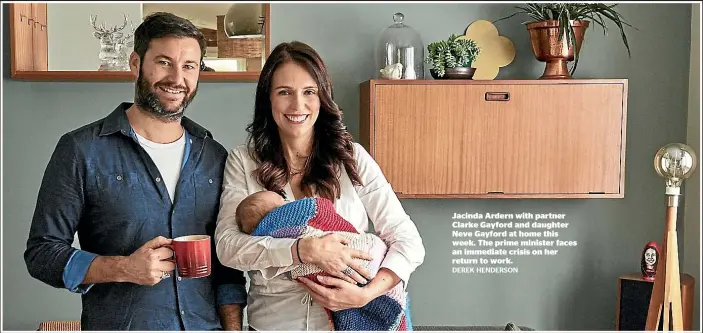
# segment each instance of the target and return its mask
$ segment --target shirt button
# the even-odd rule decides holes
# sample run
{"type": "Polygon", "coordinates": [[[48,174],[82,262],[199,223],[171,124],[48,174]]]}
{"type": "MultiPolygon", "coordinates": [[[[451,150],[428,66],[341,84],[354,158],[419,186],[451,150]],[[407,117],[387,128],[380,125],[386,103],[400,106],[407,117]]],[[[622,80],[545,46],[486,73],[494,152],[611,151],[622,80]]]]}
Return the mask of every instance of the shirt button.
{"type": "Polygon", "coordinates": [[[119,182],[120,181],[122,180],[122,176],[121,175],[117,175],[116,178],[119,182]]]}
{"type": "Polygon", "coordinates": [[[211,184],[214,182],[212,181],[214,180],[210,179],[207,181],[211,184]]]}
{"type": "Polygon", "coordinates": [[[156,182],[160,182],[161,180],[160,176],[159,178],[158,176],[156,179],[156,182]]]}
{"type": "Polygon", "coordinates": [[[177,280],[180,281],[183,279],[179,276],[178,278],[177,276],[177,280]]]}
{"type": "Polygon", "coordinates": [[[185,312],[183,311],[181,311],[181,313],[183,316],[185,312]]]}

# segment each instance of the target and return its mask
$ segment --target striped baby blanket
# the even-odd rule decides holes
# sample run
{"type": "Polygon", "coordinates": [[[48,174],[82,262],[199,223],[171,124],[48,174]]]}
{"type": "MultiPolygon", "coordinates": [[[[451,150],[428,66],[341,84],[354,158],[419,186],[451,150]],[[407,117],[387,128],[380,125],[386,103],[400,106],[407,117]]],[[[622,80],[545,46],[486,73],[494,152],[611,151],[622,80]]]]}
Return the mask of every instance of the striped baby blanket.
{"type": "MultiPolygon", "coordinates": [[[[378,270],[387,250],[387,246],[378,236],[368,233],[359,233],[353,225],[337,214],[331,201],[324,198],[304,198],[286,204],[277,208],[264,217],[252,234],[254,236],[271,236],[277,238],[290,238],[319,237],[329,233],[335,233],[349,240],[350,247],[370,253],[374,257],[374,261],[359,260],[374,276],[378,270]]],[[[412,330],[409,301],[401,282],[385,294],[374,299],[363,307],[338,311],[327,311],[334,329],[340,331],[408,331],[412,330]]],[[[313,264],[301,264],[289,272],[291,278],[307,277],[312,281],[317,281],[316,275],[329,275],[313,264]]]]}

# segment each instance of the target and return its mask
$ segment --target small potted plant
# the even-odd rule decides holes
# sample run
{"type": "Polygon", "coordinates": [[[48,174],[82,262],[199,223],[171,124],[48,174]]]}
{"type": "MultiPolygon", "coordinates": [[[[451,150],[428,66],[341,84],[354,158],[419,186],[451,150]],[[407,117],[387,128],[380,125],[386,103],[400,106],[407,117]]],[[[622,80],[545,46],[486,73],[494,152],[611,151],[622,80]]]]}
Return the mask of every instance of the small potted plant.
{"type": "Polygon", "coordinates": [[[524,6],[514,6],[518,11],[513,14],[495,21],[493,23],[521,14],[529,16],[532,20],[524,22],[530,35],[533,51],[537,60],[546,62],[546,67],[541,79],[566,79],[571,78],[578,64],[579,54],[586,30],[592,22],[602,27],[604,32],[607,36],[607,21],[614,23],[618,28],[625,47],[630,55],[630,49],[624,30],[624,26],[631,27],[615,9],[616,5],[609,5],[597,3],[529,3],[524,6]],[[572,69],[568,71],[567,66],[568,61],[575,61],[572,69]]]}
{"type": "Polygon", "coordinates": [[[480,49],[474,41],[470,39],[464,39],[452,34],[448,39],[435,42],[428,44],[427,48],[428,52],[425,62],[432,66],[430,72],[433,78],[438,79],[471,79],[476,69],[471,66],[476,60],[480,53],[480,49]]]}

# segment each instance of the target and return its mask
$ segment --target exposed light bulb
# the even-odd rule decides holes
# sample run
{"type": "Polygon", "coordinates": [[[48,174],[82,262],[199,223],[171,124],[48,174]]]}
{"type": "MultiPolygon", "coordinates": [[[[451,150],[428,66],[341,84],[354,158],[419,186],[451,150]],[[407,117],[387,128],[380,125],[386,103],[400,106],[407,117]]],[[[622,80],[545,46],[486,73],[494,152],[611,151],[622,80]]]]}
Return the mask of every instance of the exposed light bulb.
{"type": "Polygon", "coordinates": [[[687,145],[679,143],[672,143],[666,145],[658,150],[654,159],[654,166],[657,173],[666,180],[667,191],[670,188],[676,188],[677,192],[683,180],[691,176],[697,165],[696,156],[692,149],[687,145]]]}

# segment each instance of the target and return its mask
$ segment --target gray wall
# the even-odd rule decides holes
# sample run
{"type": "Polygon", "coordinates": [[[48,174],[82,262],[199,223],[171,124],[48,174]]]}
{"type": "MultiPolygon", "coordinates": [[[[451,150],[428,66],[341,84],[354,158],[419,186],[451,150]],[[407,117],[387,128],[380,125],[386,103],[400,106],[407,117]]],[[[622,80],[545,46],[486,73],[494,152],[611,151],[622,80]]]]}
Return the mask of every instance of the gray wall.
{"type": "Polygon", "coordinates": [[[140,3],[91,4],[47,3],[48,48],[49,49],[48,64],[50,70],[64,71],[94,71],[100,67],[100,61],[98,57],[101,45],[100,40],[93,36],[94,30],[91,25],[89,19],[91,15],[97,15],[96,23],[98,27],[104,22],[106,29],[117,26],[121,26],[124,22],[123,14],[128,15],[128,22],[124,30],[125,34],[131,31],[130,21],[135,27],[142,22],[142,7],[140,3]]]}
{"type": "MultiPolygon", "coordinates": [[[[633,56],[630,60],[615,30],[605,37],[600,29],[589,29],[576,78],[626,78],[630,80],[628,109],[625,199],[607,200],[403,200],[404,206],[418,226],[427,248],[426,261],[411,278],[409,290],[413,299],[413,322],[417,325],[503,325],[509,321],[543,330],[612,330],[615,326],[616,298],[618,275],[638,272],[641,248],[650,240],[661,241],[664,224],[664,185],[652,168],[652,156],[665,143],[686,140],[691,5],[684,4],[620,5],[621,13],[640,30],[628,30],[633,56]],[[460,275],[451,273],[450,254],[451,217],[453,212],[518,213],[523,211],[565,213],[572,227],[560,232],[560,238],[578,241],[578,248],[561,250],[558,256],[521,259],[519,275],[460,275]]],[[[80,298],[65,291],[50,288],[32,279],[27,273],[22,257],[36,194],[46,164],[57,140],[62,133],[104,116],[120,102],[132,99],[132,83],[47,83],[11,81],[4,75],[4,191],[3,282],[5,286],[4,329],[33,330],[41,320],[66,320],[80,318],[80,298]]],[[[330,68],[337,101],[345,111],[345,120],[354,136],[358,133],[358,84],[374,76],[373,49],[382,30],[391,24],[394,11],[404,12],[407,23],[420,33],[425,44],[445,38],[452,33],[462,33],[469,23],[478,19],[495,19],[513,12],[510,5],[486,4],[273,4],[272,9],[273,44],[294,39],[306,41],[319,51],[330,68]]],[[[210,129],[225,146],[231,147],[243,141],[245,124],[251,119],[254,83],[203,83],[189,115],[210,129]]],[[[501,79],[525,79],[539,76],[544,67],[531,54],[527,32],[520,23],[523,17],[497,23],[499,30],[516,44],[516,60],[499,74],[501,79]]],[[[9,61],[8,38],[5,34],[5,65],[9,61]]]]}

